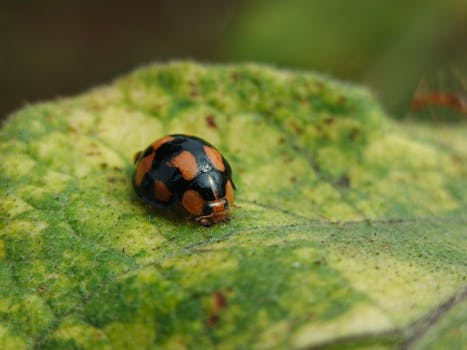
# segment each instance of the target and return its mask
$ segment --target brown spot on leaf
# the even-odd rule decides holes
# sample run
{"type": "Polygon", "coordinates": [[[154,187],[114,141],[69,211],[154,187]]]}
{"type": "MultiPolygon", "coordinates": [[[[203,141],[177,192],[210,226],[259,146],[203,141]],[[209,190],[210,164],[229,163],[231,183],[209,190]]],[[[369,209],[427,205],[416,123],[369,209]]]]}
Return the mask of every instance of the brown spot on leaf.
{"type": "Polygon", "coordinates": [[[208,319],[208,326],[211,327],[215,326],[217,324],[218,320],[218,315],[216,314],[211,314],[208,319]]]}
{"type": "Polygon", "coordinates": [[[285,153],[282,158],[284,159],[282,160],[286,163],[289,163],[293,161],[293,159],[294,159],[292,155],[288,153],[285,153]]]}
{"type": "Polygon", "coordinates": [[[350,179],[348,175],[343,175],[337,180],[336,185],[337,186],[343,188],[349,188],[350,186],[350,179]]]}
{"type": "Polygon", "coordinates": [[[87,152],[86,155],[87,156],[97,156],[101,154],[99,151],[95,150],[91,150],[87,152]]]}
{"type": "Polygon", "coordinates": [[[211,128],[217,129],[218,127],[218,126],[215,119],[213,115],[207,115],[205,119],[207,126],[211,128]]]}
{"type": "Polygon", "coordinates": [[[42,285],[38,288],[38,292],[40,293],[44,293],[46,291],[46,287],[43,285],[42,285]]]}
{"type": "Polygon", "coordinates": [[[291,127],[294,133],[298,134],[302,133],[303,130],[301,126],[296,123],[295,121],[291,121],[290,123],[290,127],[291,127]]]}
{"type": "Polygon", "coordinates": [[[209,327],[213,327],[214,326],[218,323],[220,311],[226,308],[227,306],[227,299],[225,295],[221,292],[220,291],[216,291],[212,293],[211,298],[211,308],[207,322],[209,327]]]}
{"type": "Polygon", "coordinates": [[[320,259],[316,260],[312,263],[316,266],[326,265],[324,264],[326,263],[325,259],[320,259]]]}
{"type": "Polygon", "coordinates": [[[109,176],[107,179],[108,182],[111,183],[118,183],[116,182],[125,183],[127,180],[126,179],[112,176],[109,176]]]}
{"type": "Polygon", "coordinates": [[[230,79],[233,81],[237,81],[239,78],[239,76],[237,72],[232,72],[230,75],[230,79]]]}
{"type": "Polygon", "coordinates": [[[350,130],[349,137],[352,141],[354,141],[358,138],[360,131],[358,128],[354,128],[350,130]]]}

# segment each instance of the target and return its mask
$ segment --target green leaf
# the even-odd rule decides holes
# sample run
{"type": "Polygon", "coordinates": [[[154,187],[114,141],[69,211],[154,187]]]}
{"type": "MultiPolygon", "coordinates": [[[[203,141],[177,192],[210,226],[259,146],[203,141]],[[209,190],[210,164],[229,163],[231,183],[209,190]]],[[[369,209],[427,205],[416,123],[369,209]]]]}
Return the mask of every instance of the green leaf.
{"type": "Polygon", "coordinates": [[[338,348],[459,348],[466,345],[467,297],[466,276],[467,131],[466,124],[429,126],[418,124],[400,124],[389,120],[373,97],[366,89],[341,83],[315,73],[280,70],[251,64],[216,66],[183,62],[145,67],[110,84],[73,98],[27,106],[11,117],[0,130],[0,349],[102,349],[217,348],[300,349],[321,347],[338,348]],[[167,133],[190,133],[204,138],[220,149],[232,166],[237,187],[234,217],[230,223],[206,228],[173,213],[161,213],[142,204],[131,187],[133,154],[167,133]]]}

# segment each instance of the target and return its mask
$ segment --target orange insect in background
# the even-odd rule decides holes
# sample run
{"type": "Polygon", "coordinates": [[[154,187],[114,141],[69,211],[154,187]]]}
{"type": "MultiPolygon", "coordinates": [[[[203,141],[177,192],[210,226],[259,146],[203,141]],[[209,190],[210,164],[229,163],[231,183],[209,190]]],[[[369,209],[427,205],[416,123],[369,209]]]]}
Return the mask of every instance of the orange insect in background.
{"type": "Polygon", "coordinates": [[[464,75],[457,70],[451,69],[451,73],[439,73],[434,82],[425,77],[421,79],[415,92],[412,97],[410,105],[412,111],[419,112],[434,107],[443,107],[462,115],[467,115],[467,83],[464,78],[464,75]]]}

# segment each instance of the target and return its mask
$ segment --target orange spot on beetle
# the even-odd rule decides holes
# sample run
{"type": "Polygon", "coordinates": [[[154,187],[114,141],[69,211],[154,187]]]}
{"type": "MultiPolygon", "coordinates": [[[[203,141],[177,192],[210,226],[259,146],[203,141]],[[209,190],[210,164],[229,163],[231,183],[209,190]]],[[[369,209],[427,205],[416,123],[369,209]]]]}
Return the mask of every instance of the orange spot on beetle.
{"type": "Polygon", "coordinates": [[[205,201],[197,191],[193,190],[187,190],[183,195],[181,202],[183,206],[190,214],[198,216],[202,213],[203,208],[205,204],[205,201]]]}
{"type": "Polygon", "coordinates": [[[137,166],[135,176],[135,185],[140,186],[145,174],[150,170],[152,166],[152,162],[155,156],[157,150],[165,143],[173,140],[173,136],[166,136],[154,142],[149,148],[153,147],[152,148],[152,152],[145,157],[141,159],[140,158],[143,151],[138,152],[134,155],[133,160],[137,166]],[[139,159],[139,163],[137,163],[139,159]]]}
{"type": "Polygon", "coordinates": [[[196,160],[194,156],[191,152],[187,151],[183,151],[166,164],[172,167],[177,167],[185,180],[190,181],[198,175],[198,166],[196,160]]]}
{"type": "Polygon", "coordinates": [[[225,166],[223,162],[221,154],[215,149],[211,147],[204,145],[204,150],[209,159],[216,169],[222,172],[225,170],[225,166]]]}
{"type": "Polygon", "coordinates": [[[144,177],[147,172],[151,169],[153,160],[155,155],[154,151],[146,157],[140,160],[140,161],[136,168],[135,178],[134,178],[136,186],[140,186],[144,177]]]}
{"type": "Polygon", "coordinates": [[[155,197],[159,200],[163,202],[167,202],[171,199],[172,194],[165,183],[159,180],[155,180],[154,183],[154,191],[155,197]]]}
{"type": "Polygon", "coordinates": [[[168,142],[173,140],[174,139],[172,136],[168,135],[169,136],[164,136],[164,137],[152,143],[153,151],[154,153],[164,144],[168,142]]]}

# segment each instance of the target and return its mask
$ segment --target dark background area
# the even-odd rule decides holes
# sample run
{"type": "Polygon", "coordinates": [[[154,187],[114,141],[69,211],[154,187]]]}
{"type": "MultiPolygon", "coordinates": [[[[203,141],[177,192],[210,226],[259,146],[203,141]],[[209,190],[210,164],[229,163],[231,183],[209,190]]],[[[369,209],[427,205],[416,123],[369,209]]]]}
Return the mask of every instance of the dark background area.
{"type": "Polygon", "coordinates": [[[324,0],[317,1],[297,0],[203,0],[197,1],[179,0],[135,1],[58,1],[0,0],[0,119],[27,103],[78,93],[98,84],[104,83],[142,64],[158,61],[163,62],[175,59],[192,59],[207,62],[234,62],[249,61],[262,62],[282,67],[317,70],[335,77],[368,85],[374,90],[388,111],[397,117],[403,117],[409,109],[409,103],[414,91],[427,84],[437,89],[453,90],[465,89],[467,54],[467,0],[364,1],[324,0]]]}

